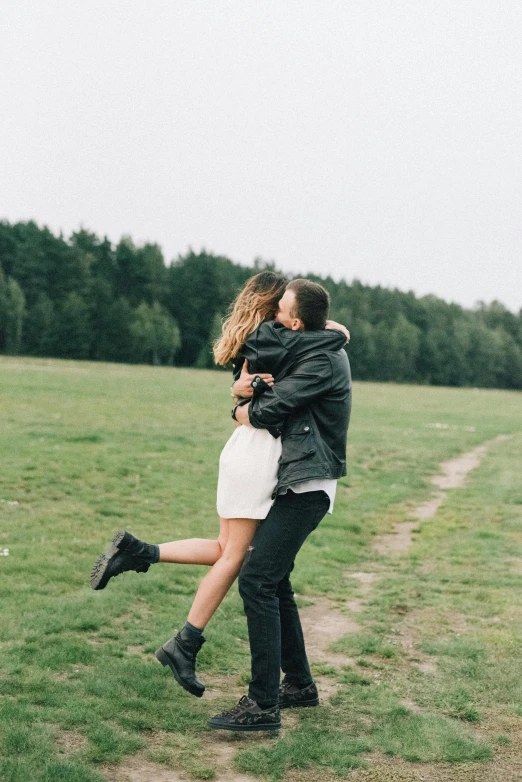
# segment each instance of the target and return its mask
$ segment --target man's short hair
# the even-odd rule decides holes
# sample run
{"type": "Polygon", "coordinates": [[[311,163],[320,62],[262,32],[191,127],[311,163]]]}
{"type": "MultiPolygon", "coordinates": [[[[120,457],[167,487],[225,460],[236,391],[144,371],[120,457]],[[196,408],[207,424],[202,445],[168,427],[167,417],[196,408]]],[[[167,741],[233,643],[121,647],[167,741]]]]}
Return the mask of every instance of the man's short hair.
{"type": "Polygon", "coordinates": [[[292,315],[302,321],[306,330],[312,330],[323,329],[327,320],[330,303],[330,296],[324,287],[319,284],[306,279],[294,279],[287,286],[287,290],[293,291],[295,295],[295,302],[292,315]]]}

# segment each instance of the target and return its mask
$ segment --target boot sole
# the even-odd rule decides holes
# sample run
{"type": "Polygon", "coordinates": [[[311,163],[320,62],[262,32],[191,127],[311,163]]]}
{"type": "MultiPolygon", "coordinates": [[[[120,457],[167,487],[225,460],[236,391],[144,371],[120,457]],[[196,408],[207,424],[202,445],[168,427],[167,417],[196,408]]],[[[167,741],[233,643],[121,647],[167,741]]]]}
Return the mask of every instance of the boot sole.
{"type": "Polygon", "coordinates": [[[315,707],[319,706],[319,699],[317,699],[299,702],[293,703],[285,703],[279,702],[279,709],[292,708],[311,707],[315,707]]]}
{"type": "Polygon", "coordinates": [[[207,723],[209,728],[220,730],[227,730],[237,732],[244,732],[277,731],[281,730],[281,721],[277,724],[271,725],[233,725],[224,723],[220,724],[215,724],[209,721],[207,723]]]}
{"type": "Polygon", "coordinates": [[[90,579],[90,585],[93,590],[100,590],[104,589],[111,577],[107,572],[111,559],[120,551],[119,545],[125,536],[125,531],[119,531],[113,536],[112,541],[106,552],[98,557],[93,567],[90,579]]]}
{"type": "Polygon", "coordinates": [[[185,683],[180,677],[173,662],[164,650],[162,646],[154,653],[159,662],[165,667],[169,667],[177,683],[188,692],[196,697],[202,697],[205,690],[196,690],[185,683]]]}

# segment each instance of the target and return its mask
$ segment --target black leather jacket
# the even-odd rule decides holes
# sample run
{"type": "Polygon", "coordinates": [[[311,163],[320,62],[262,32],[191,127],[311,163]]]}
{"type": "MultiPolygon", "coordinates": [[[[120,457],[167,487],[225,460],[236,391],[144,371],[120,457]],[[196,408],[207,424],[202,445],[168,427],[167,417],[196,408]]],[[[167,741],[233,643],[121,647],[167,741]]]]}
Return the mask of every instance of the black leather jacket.
{"type": "Polygon", "coordinates": [[[343,347],[346,338],[340,331],[324,330],[298,332],[290,330],[275,322],[263,323],[249,338],[237,359],[235,377],[239,375],[244,360],[248,359],[250,372],[268,372],[274,375],[275,385],[261,395],[255,395],[249,406],[249,416],[252,426],[269,430],[273,436],[282,436],[282,453],[279,465],[278,482],[273,496],[297,483],[318,478],[339,478],[346,474],[346,442],[351,406],[351,377],[348,359],[343,347]]]}

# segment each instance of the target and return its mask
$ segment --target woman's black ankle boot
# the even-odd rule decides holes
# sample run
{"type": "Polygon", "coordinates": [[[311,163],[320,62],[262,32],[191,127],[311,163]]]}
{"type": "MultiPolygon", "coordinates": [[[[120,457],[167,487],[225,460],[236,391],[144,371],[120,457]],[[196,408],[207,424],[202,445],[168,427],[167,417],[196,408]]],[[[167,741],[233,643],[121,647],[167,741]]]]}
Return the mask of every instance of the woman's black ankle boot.
{"type": "Polygon", "coordinates": [[[140,559],[149,564],[154,564],[158,562],[159,558],[159,547],[154,544],[149,544],[142,541],[126,530],[123,530],[114,536],[113,541],[120,552],[140,559]]]}
{"type": "Polygon", "coordinates": [[[163,665],[170,667],[176,681],[187,691],[197,697],[202,697],[206,687],[197,679],[195,671],[196,656],[206,639],[202,636],[192,632],[185,626],[176,636],[168,641],[156,651],[155,656],[163,665]]]}
{"type": "Polygon", "coordinates": [[[151,564],[158,562],[159,558],[159,547],[155,545],[144,543],[127,531],[123,530],[115,534],[109,547],[95,562],[91,573],[90,582],[91,588],[95,590],[104,589],[110,579],[128,571],[134,571],[140,573],[147,572],[151,564]]]}

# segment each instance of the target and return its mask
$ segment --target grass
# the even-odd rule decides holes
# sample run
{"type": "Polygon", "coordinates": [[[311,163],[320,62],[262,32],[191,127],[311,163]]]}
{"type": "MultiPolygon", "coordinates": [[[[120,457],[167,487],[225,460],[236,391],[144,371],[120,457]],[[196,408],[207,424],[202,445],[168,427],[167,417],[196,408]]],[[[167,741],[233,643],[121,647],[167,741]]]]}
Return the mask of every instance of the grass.
{"type": "MultiPolygon", "coordinates": [[[[232,693],[244,691],[249,669],[246,626],[239,598],[234,588],[209,626],[199,665],[203,680],[227,682],[220,697],[198,701],[180,689],[152,655],[184,620],[204,568],[156,565],[148,574],[124,574],[98,594],[87,586],[93,560],[117,529],[124,526],[151,541],[216,534],[215,493],[219,451],[230,433],[227,374],[200,371],[2,357],[0,361],[0,456],[0,549],[9,548],[9,556],[0,558],[0,780],[100,782],[108,769],[136,756],[186,773],[194,779],[212,779],[221,769],[205,719],[231,703],[232,693]]],[[[348,452],[348,476],[340,481],[334,516],[326,518],[300,553],[293,583],[304,607],[320,594],[343,603],[359,595],[364,609],[354,617],[362,629],[337,641],[331,649],[353,657],[356,665],[339,667],[317,661],[314,673],[336,685],[336,693],[319,708],[295,715],[295,723],[277,740],[239,743],[234,768],[245,774],[283,781],[292,770],[309,780],[351,775],[353,769],[381,755],[423,764],[506,763],[521,749],[522,671],[520,666],[522,595],[521,395],[507,392],[356,383],[348,452]],[[378,557],[372,549],[373,536],[387,532],[430,494],[429,479],[441,462],[501,433],[514,437],[494,444],[464,488],[450,492],[433,522],[420,523],[412,549],[400,558],[378,557]],[[371,571],[378,576],[366,596],[349,573],[371,571]]]]}

